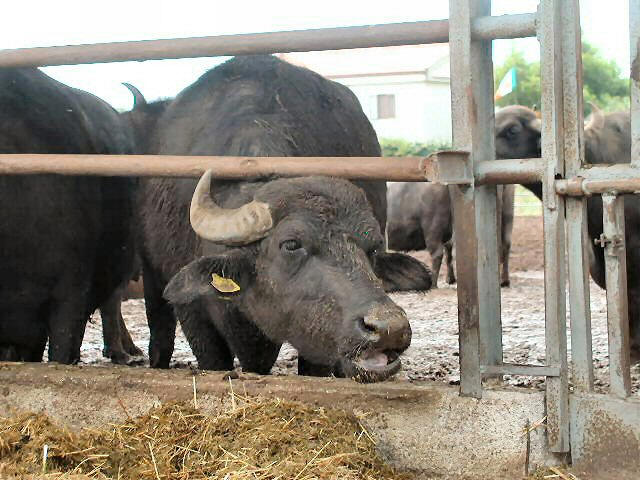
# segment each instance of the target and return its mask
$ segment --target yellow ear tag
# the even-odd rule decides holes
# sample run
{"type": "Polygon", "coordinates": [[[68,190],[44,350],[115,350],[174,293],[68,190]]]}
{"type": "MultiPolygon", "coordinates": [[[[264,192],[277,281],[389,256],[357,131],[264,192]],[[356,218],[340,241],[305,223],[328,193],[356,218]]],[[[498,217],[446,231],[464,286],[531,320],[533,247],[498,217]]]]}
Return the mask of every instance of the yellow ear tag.
{"type": "Polygon", "coordinates": [[[213,272],[211,285],[217,290],[223,293],[231,293],[236,292],[240,290],[240,286],[231,279],[222,277],[214,273],[213,272]]]}

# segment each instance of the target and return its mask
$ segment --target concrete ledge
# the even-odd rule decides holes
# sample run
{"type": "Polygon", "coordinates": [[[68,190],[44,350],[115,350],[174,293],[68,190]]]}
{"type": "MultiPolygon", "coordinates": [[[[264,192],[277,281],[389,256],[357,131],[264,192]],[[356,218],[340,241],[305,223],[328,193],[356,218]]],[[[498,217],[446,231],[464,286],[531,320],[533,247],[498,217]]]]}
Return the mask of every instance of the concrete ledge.
{"type": "MultiPolygon", "coordinates": [[[[240,378],[232,381],[234,391],[243,394],[273,396],[359,412],[373,412],[366,420],[367,426],[377,439],[380,451],[394,466],[416,472],[420,478],[495,479],[520,478],[524,471],[526,439],[521,433],[527,421],[533,424],[544,417],[544,396],[541,392],[505,390],[488,390],[481,400],[459,397],[457,387],[435,384],[415,386],[408,383],[398,382],[364,385],[343,379],[325,379],[291,376],[282,377],[242,374],[240,378]]],[[[47,413],[50,417],[76,428],[123,420],[126,416],[120,401],[131,415],[141,414],[158,402],[193,399],[192,371],[186,370],[157,371],[146,368],[116,367],[77,367],[48,364],[28,364],[0,363],[0,415],[26,410],[47,413]]],[[[199,404],[210,410],[220,409],[229,398],[230,385],[223,372],[207,372],[196,377],[199,404]]],[[[540,428],[531,432],[530,470],[544,462],[544,431],[540,428]]]]}
{"type": "Polygon", "coordinates": [[[571,432],[572,438],[572,456],[575,468],[581,479],[588,480],[608,479],[625,480],[637,480],[640,476],[640,399],[618,399],[607,395],[595,394],[573,394],[570,398],[571,432]]]}

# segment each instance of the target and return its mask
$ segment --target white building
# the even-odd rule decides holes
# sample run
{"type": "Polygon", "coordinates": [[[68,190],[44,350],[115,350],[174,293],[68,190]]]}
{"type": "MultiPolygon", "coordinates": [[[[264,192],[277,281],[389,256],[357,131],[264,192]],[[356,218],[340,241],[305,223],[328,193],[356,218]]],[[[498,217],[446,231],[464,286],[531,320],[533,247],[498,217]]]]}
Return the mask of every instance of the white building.
{"type": "Polygon", "coordinates": [[[380,138],[400,138],[412,141],[428,142],[433,141],[451,141],[450,85],[449,70],[449,53],[448,44],[422,45],[330,51],[285,53],[277,56],[292,63],[306,67],[330,79],[346,85],[354,92],[380,138]]]}

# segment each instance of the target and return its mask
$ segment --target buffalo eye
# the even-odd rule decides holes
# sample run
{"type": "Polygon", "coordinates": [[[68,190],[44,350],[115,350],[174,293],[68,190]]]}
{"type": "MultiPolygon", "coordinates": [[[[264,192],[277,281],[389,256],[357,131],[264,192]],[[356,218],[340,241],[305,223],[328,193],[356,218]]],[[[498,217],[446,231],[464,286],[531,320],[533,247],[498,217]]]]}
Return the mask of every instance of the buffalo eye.
{"type": "Polygon", "coordinates": [[[505,134],[507,138],[512,139],[516,137],[519,133],[520,132],[520,128],[518,125],[514,125],[510,127],[510,128],[506,130],[505,134]]]}
{"type": "Polygon", "coordinates": [[[280,243],[280,248],[282,251],[289,252],[293,252],[302,248],[300,241],[294,239],[290,239],[284,241],[280,243]]]}

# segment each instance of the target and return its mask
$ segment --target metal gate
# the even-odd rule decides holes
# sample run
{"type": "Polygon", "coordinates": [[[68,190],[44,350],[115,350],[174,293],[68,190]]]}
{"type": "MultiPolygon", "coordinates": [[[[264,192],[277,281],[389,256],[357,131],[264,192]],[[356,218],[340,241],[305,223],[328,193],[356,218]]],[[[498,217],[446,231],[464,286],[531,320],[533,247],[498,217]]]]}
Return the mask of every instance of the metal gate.
{"type": "Polygon", "coordinates": [[[630,399],[629,333],[626,288],[623,194],[640,191],[640,0],[630,0],[632,164],[584,166],[581,48],[578,0],[541,0],[537,13],[491,17],[491,0],[450,0],[450,19],[420,22],[269,33],[7,50],[0,52],[0,67],[35,66],[339,49],[450,42],[451,98],[455,150],[423,158],[409,157],[388,162],[383,158],[361,158],[358,162],[338,157],[285,158],[62,155],[0,155],[0,174],[41,174],[197,177],[210,167],[218,178],[241,178],[265,174],[297,175],[331,175],[349,178],[403,181],[433,181],[455,185],[453,190],[457,253],[461,395],[481,398],[483,378],[499,378],[502,374],[546,376],[547,430],[549,451],[560,453],[572,451],[574,460],[582,456],[585,441],[596,435],[589,427],[594,412],[604,412],[630,432],[640,431],[640,402],[630,399]],[[544,223],[546,357],[545,366],[507,364],[503,363],[497,222],[485,221],[496,216],[496,184],[542,182],[544,223]],[[542,159],[494,160],[494,124],[492,39],[537,36],[540,43],[542,94],[542,159]],[[604,234],[600,242],[605,250],[611,388],[610,395],[594,395],[589,300],[588,238],[586,232],[586,196],[603,195],[604,234]],[[568,367],[566,324],[566,280],[569,286],[572,362],[568,367]],[[570,372],[574,391],[569,389],[570,372]]]}

